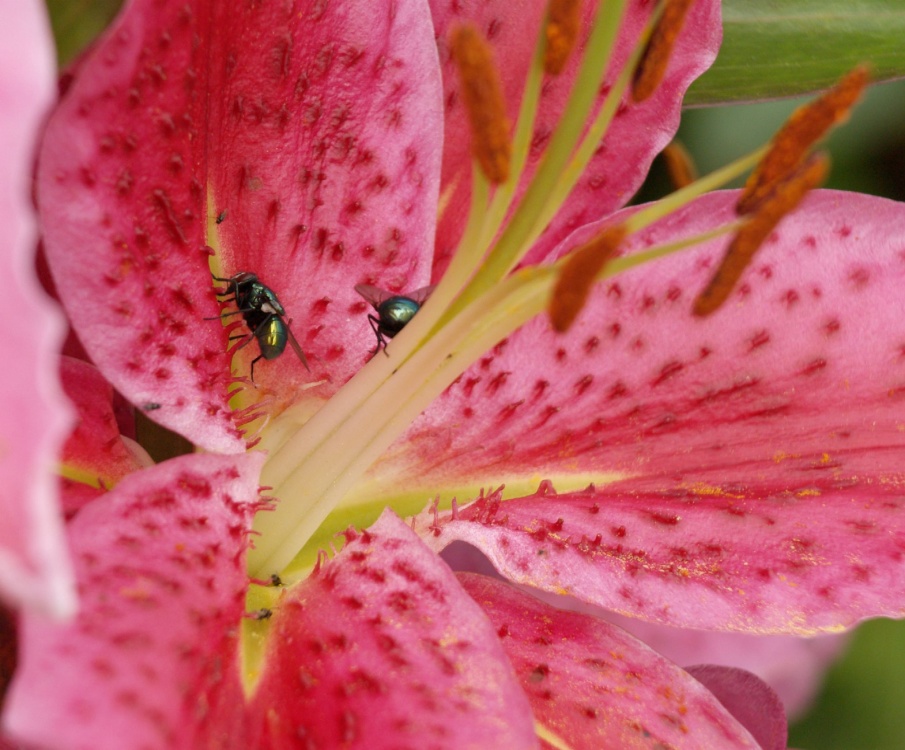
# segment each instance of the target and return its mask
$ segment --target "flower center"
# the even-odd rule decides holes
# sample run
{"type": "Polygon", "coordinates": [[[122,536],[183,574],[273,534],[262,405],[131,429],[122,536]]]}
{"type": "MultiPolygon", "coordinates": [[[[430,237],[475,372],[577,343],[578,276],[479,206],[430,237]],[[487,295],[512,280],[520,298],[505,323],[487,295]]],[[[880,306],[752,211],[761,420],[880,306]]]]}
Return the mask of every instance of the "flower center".
{"type": "MultiPolygon", "coordinates": [[[[709,314],[721,304],[758,246],[779,220],[821,179],[826,167],[820,159],[806,161],[807,150],[831,123],[840,120],[860,89],[857,81],[849,82],[820,113],[801,115],[802,123],[827,122],[824,127],[796,128],[790,140],[781,133],[753,180],[751,213],[712,232],[624,257],[616,257],[624,239],[755,166],[767,149],[753,153],[606,228],[596,237],[550,265],[518,267],[563,204],[603,138],[621,102],[631,89],[636,100],[649,95],[661,79],[689,3],[683,0],[661,3],[602,103],[595,109],[626,4],[623,0],[603,3],[594,21],[569,101],[529,185],[516,201],[516,193],[525,170],[545,68],[548,38],[558,47],[569,35],[571,16],[552,10],[536,45],[510,147],[501,96],[499,106],[491,101],[499,95],[489,49],[474,29],[454,30],[452,43],[472,121],[474,162],[471,212],[458,247],[443,278],[414,318],[391,340],[387,356],[376,356],[305,424],[291,409],[273,421],[262,446],[271,449],[262,480],[280,500],[273,511],[259,513],[254,526],[260,534],[249,556],[250,573],[261,580],[284,570],[373,464],[424,409],[478,358],[549,305],[554,328],[565,330],[579,313],[594,282],[722,234],[738,233],[723,264],[695,308],[698,314],[709,314]],[[771,168],[776,150],[796,152],[771,168]]],[[[316,553],[308,547],[302,567],[310,567],[316,553]]],[[[562,49],[556,49],[555,64],[561,66],[562,49]]],[[[349,518],[336,513],[338,528],[349,518]]]]}

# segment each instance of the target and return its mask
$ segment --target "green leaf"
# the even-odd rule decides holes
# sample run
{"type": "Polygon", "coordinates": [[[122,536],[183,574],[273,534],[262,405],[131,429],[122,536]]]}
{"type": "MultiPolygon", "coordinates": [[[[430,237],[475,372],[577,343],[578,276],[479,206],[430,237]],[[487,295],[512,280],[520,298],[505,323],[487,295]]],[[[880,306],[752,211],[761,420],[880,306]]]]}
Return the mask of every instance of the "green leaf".
{"type": "Polygon", "coordinates": [[[56,43],[58,63],[62,66],[69,62],[107,26],[122,5],[123,0],[46,0],[52,28],[56,43]]]}
{"type": "Polygon", "coordinates": [[[905,2],[901,0],[723,0],[724,41],[715,65],[691,87],[685,101],[687,105],[698,106],[792,96],[824,89],[858,63],[868,63],[876,82],[905,76],[905,2]]]}

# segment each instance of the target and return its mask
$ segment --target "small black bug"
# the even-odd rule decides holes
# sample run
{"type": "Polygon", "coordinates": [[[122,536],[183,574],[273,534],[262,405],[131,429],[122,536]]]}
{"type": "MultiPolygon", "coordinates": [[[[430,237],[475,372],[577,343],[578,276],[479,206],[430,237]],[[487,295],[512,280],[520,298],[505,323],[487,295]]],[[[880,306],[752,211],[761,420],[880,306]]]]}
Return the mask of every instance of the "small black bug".
{"type": "Polygon", "coordinates": [[[306,357],[284,318],[285,311],[274,292],[260,281],[255,273],[248,272],[240,272],[228,278],[214,277],[215,280],[229,284],[225,291],[216,293],[218,297],[227,297],[231,295],[238,309],[233,312],[224,313],[220,318],[242,313],[250,333],[230,337],[231,340],[244,339],[237,349],[244,348],[254,337],[258,342],[260,353],[251,363],[251,379],[254,383],[254,364],[263,358],[269,360],[279,357],[289,343],[304,366],[309,369],[306,357]]]}
{"type": "Polygon", "coordinates": [[[368,318],[378,342],[372,356],[378,352],[382,346],[386,354],[387,339],[391,339],[403,329],[419,310],[434,289],[434,285],[423,287],[405,295],[398,295],[367,284],[355,285],[355,290],[374,307],[377,315],[368,314],[368,318]]]}

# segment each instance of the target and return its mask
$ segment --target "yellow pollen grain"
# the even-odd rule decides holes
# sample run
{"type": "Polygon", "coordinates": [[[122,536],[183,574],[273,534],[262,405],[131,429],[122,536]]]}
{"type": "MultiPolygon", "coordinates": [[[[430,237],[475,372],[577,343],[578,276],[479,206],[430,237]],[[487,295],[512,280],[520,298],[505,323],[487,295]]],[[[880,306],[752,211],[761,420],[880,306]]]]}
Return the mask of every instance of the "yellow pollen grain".
{"type": "Polygon", "coordinates": [[[585,304],[591,288],[595,282],[598,274],[615,254],[626,233],[624,225],[620,225],[607,228],[572,253],[565,264],[554,288],[549,305],[548,311],[553,328],[560,333],[568,330],[585,304]]]}
{"type": "Polygon", "coordinates": [[[581,11],[581,5],[580,0],[551,0],[548,10],[546,29],[546,45],[544,63],[544,69],[548,74],[555,75],[561,73],[576,43],[580,27],[581,11]]]}
{"type": "Polygon", "coordinates": [[[634,76],[632,88],[632,100],[637,103],[644,101],[652,95],[663,79],[673,47],[683,27],[687,13],[695,0],[666,0],[663,13],[655,27],[634,76]]]}
{"type": "Polygon", "coordinates": [[[860,97],[870,77],[866,67],[860,66],[855,68],[845,76],[832,88],[820,97],[797,109],[774,137],[769,151],[747,181],[744,192],[737,205],[737,212],[741,215],[753,212],[761,201],[765,199],[775,184],[783,179],[802,163],[813,145],[825,135],[829,128],[846,120],[852,107],[860,97]]]}
{"type": "Polygon", "coordinates": [[[490,46],[474,25],[463,25],[455,28],[451,34],[450,43],[453,58],[457,65],[461,83],[461,90],[472,133],[472,152],[490,183],[499,184],[505,182],[509,178],[511,158],[510,126],[506,113],[506,106],[501,84],[490,46]]]}
{"type": "Polygon", "coordinates": [[[829,160],[824,154],[815,154],[784,181],[775,186],[768,196],[759,205],[757,211],[740,229],[729,245],[719,267],[707,286],[696,300],[693,310],[695,315],[706,316],[714,312],[724,304],[732,290],[762,244],[782,218],[796,208],[807,192],[822,183],[828,171],[829,160]]]}
{"type": "Polygon", "coordinates": [[[676,140],[664,147],[662,154],[669,177],[673,185],[677,189],[683,188],[694,182],[698,177],[698,172],[691,156],[685,147],[676,140]]]}

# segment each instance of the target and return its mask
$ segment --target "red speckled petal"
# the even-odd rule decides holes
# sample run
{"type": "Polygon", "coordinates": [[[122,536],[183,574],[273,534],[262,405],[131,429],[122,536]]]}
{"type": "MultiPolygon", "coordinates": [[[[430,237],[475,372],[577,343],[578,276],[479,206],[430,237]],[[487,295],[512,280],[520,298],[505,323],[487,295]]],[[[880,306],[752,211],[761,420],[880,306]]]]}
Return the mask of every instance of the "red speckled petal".
{"type": "Polygon", "coordinates": [[[80,612],[73,622],[58,625],[27,614],[21,622],[19,665],[4,707],[4,729],[22,741],[49,748],[96,750],[131,748],[177,750],[201,747],[225,747],[241,696],[236,641],[247,584],[244,562],[251,516],[256,507],[261,455],[230,456],[188,455],[128,476],[114,490],[82,509],[69,525],[70,541],[80,587],[80,612]]]}
{"type": "MultiPolygon", "coordinates": [[[[147,465],[151,460],[141,461],[123,440],[112,408],[113,390],[97,369],[88,363],[68,357],[62,357],[61,376],[64,389],[76,408],[78,417],[75,427],[63,447],[61,459],[65,471],[84,482],[99,484],[101,489],[112,487],[125,476],[147,465]]],[[[73,498],[83,497],[83,493],[73,493],[65,492],[64,497],[66,513],[74,512],[83,503],[69,504],[73,498]]]]}
{"type": "Polygon", "coordinates": [[[719,632],[669,627],[622,616],[588,605],[584,605],[590,610],[622,628],[670,660],[683,667],[693,664],[713,664],[739,668],[757,675],[775,691],[784,705],[786,714],[792,719],[802,716],[810,707],[822,685],[826,671],[841,654],[850,640],[849,633],[814,637],[799,637],[779,635],[760,635],[732,632],[719,632]]]}
{"type": "Polygon", "coordinates": [[[537,746],[530,709],[495,633],[478,606],[463,592],[449,568],[426,548],[405,524],[389,512],[367,531],[348,542],[336,559],[285,595],[273,618],[272,648],[250,708],[260,716],[260,736],[250,746],[294,747],[300,740],[311,747],[386,748],[525,748],[537,746]]]}
{"type": "Polygon", "coordinates": [[[688,667],[687,671],[715,695],[727,710],[757,739],[759,746],[765,750],[787,750],[788,726],[782,703],[776,693],[764,682],[752,673],[736,668],[707,664],[688,667]]]}
{"type": "Polygon", "coordinates": [[[210,450],[237,452],[245,447],[231,421],[225,393],[229,375],[225,336],[217,322],[202,319],[219,313],[207,269],[204,192],[207,167],[204,137],[206,82],[201,74],[206,46],[193,47],[192,40],[205,35],[207,17],[186,3],[134,1],[78,68],[78,74],[48,124],[39,161],[38,193],[47,257],[61,299],[83,344],[109,381],[134,403],[160,403],[154,418],[210,450]]]}
{"type": "Polygon", "coordinates": [[[291,353],[256,369],[255,379],[286,397],[296,397],[294,386],[313,379],[328,381],[312,393],[320,399],[330,395],[362,366],[375,342],[366,316],[370,309],[354,290],[355,283],[369,283],[398,292],[427,285],[436,216],[443,135],[440,74],[429,9],[418,0],[376,4],[369,0],[335,3],[288,4],[270,3],[245,9],[217,3],[215,27],[226,31],[212,37],[213,82],[218,95],[212,101],[211,153],[228,155],[211,161],[215,211],[226,213],[218,227],[225,270],[255,272],[277,292],[313,371],[309,375],[291,353]],[[260,43],[248,38],[252,27],[260,43]]]}
{"type": "Polygon", "coordinates": [[[757,743],[712,694],[684,671],[611,624],[589,616],[555,609],[497,580],[473,574],[459,574],[462,585],[489,616],[531,702],[536,719],[573,750],[608,748],[757,748],[757,743]]]}
{"type": "MultiPolygon", "coordinates": [[[[39,196],[49,260],[61,298],[82,341],[107,378],[134,403],[160,405],[150,416],[209,450],[236,452],[244,447],[228,408],[226,388],[230,377],[227,332],[215,318],[220,313],[208,267],[206,244],[221,245],[223,272],[253,271],[278,294],[314,369],[310,374],[292,353],[256,368],[258,385],[277,387],[277,402],[292,400],[305,382],[328,377],[324,398],[359,366],[371,345],[365,310],[352,289],[355,282],[403,283],[406,276],[425,281],[439,176],[440,143],[439,76],[427,7],[407,0],[376,16],[370,3],[313,6],[301,13],[282,3],[251,4],[134,0],[89,55],[48,126],[39,169],[39,196]]],[[[251,342],[236,370],[244,377],[258,344],[251,342]]]]}
{"type": "MultiPolygon", "coordinates": [[[[713,63],[722,38],[720,7],[718,0],[699,0],[694,5],[674,51],[664,81],[652,97],[641,104],[632,104],[626,96],[604,141],[564,207],[528,256],[527,262],[538,262],[576,228],[622,207],[642,184],[654,156],[671,140],[679,124],[681,102],[688,85],[713,63]]],[[[458,91],[460,84],[445,41],[452,25],[468,20],[477,24],[494,47],[512,122],[516,121],[526,73],[547,3],[516,3],[494,0],[431,0],[443,67],[447,141],[444,146],[442,191],[452,187],[450,202],[438,225],[434,279],[445,267],[464,226],[469,206],[471,158],[469,129],[458,91]]],[[[529,168],[522,184],[527,184],[558,121],[578,69],[580,55],[574,54],[562,74],[545,80],[529,158],[529,168]]],[[[606,80],[611,85],[625,61],[654,5],[648,0],[631,0],[606,80]]],[[[597,3],[587,1],[583,6],[586,31],[597,3]]]]}
{"type": "MultiPolygon", "coordinates": [[[[517,479],[576,476],[581,483],[611,481],[612,474],[651,478],[657,488],[684,483],[740,484],[767,482],[771,491],[804,489],[817,481],[854,479],[890,482],[902,476],[905,459],[905,319],[900,296],[905,277],[905,205],[862,195],[823,191],[809,197],[802,209],[782,222],[726,306],[708,319],[692,318],[690,310],[726,240],[722,240],[644,266],[599,285],[568,336],[555,335],[543,316],[530,322],[472,367],[416,422],[375,476],[409,473],[408,484],[430,488],[492,485],[517,479]]],[[[734,193],[710,194],[642,233],[636,248],[692,236],[731,218],[734,193]]]]}
{"type": "MultiPolygon", "coordinates": [[[[721,242],[632,271],[602,286],[570,335],[556,339],[539,319],[465,376],[412,431],[409,450],[417,444],[437,479],[461,486],[463,476],[486,482],[533,473],[564,477],[575,472],[587,481],[612,469],[633,478],[607,487],[598,495],[572,495],[505,503],[486,524],[488,510],[472,509],[469,537],[485,537],[479,545],[495,560],[509,557],[506,574],[553,590],[564,589],[608,608],[660,622],[696,627],[806,633],[848,625],[870,615],[903,615],[905,535],[904,480],[905,321],[900,300],[905,271],[905,206],[854,194],[823,192],[810,197],[801,211],[786,219],[756,260],[726,307],[704,321],[689,316],[690,301],[705,282],[721,242]]],[[[734,194],[709,195],[642,234],[640,246],[678,239],[728,219],[734,194]]]]}
{"type": "Polygon", "coordinates": [[[554,592],[565,593],[614,611],[669,625],[754,632],[812,634],[821,630],[834,630],[873,615],[905,615],[905,499],[894,485],[817,485],[796,493],[784,487],[752,486],[727,493],[713,487],[658,492],[640,489],[636,483],[624,482],[599,490],[556,495],[546,486],[533,496],[503,502],[496,493],[457,512],[456,518],[423,516],[419,530],[438,551],[457,539],[477,546],[506,578],[554,592]]]}
{"type": "Polygon", "coordinates": [[[0,372],[0,391],[5,397],[0,417],[0,543],[0,595],[7,604],[35,606],[58,615],[71,612],[75,605],[70,571],[63,540],[56,483],[51,474],[57,452],[69,426],[70,411],[55,376],[56,354],[63,334],[59,312],[42,291],[33,270],[36,232],[31,196],[31,177],[38,130],[54,92],[53,45],[44,11],[38,2],[6,3],[0,9],[0,151],[3,155],[0,170],[0,260],[3,272],[4,323],[2,327],[2,345],[8,356],[0,372]]]}

